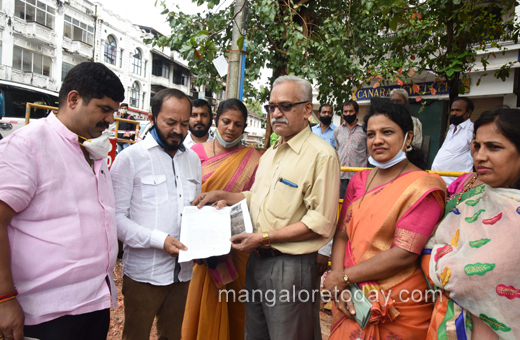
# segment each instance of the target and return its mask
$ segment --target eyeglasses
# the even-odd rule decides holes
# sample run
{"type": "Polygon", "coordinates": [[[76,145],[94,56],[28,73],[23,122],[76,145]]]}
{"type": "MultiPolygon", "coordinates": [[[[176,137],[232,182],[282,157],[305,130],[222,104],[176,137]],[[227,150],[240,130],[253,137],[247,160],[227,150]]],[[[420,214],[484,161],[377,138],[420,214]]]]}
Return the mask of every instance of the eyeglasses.
{"type": "Polygon", "coordinates": [[[269,104],[264,106],[264,110],[265,109],[267,113],[273,113],[277,107],[281,112],[286,113],[290,111],[292,107],[299,104],[303,104],[308,102],[310,101],[301,101],[303,102],[293,103],[284,103],[276,105],[269,104]]]}

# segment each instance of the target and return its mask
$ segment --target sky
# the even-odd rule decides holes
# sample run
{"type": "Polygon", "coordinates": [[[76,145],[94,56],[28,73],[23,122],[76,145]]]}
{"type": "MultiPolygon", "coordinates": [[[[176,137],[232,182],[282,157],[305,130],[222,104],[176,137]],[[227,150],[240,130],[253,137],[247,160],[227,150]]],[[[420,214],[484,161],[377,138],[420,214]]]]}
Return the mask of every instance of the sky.
{"type": "MultiPolygon", "coordinates": [[[[155,5],[156,0],[95,0],[107,8],[135,24],[152,27],[158,31],[165,35],[171,34],[170,28],[166,21],[166,15],[161,15],[162,9],[161,0],[157,0],[157,8],[155,5]]],[[[207,10],[206,5],[199,7],[190,0],[164,0],[172,10],[176,4],[181,11],[188,14],[195,14],[207,10]]],[[[261,85],[265,85],[268,81],[268,77],[272,74],[271,70],[262,69],[261,78],[255,85],[258,89],[261,85]]],[[[221,7],[230,6],[234,0],[223,0],[221,7]]]]}
{"type": "MultiPolygon", "coordinates": [[[[169,25],[165,22],[166,16],[161,14],[162,11],[161,0],[157,0],[157,6],[155,6],[156,0],[96,0],[104,6],[135,24],[149,26],[154,28],[165,35],[170,33],[169,25]]],[[[193,14],[207,10],[206,6],[199,7],[194,3],[189,0],[164,0],[173,10],[175,5],[179,5],[181,11],[188,14],[193,14]]]]}

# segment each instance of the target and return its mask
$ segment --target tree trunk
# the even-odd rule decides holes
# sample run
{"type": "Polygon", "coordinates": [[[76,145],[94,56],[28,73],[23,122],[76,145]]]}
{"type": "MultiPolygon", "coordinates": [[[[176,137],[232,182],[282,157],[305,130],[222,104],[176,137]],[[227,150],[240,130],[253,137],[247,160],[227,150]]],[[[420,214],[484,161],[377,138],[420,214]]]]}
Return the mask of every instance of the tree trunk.
{"type": "Polygon", "coordinates": [[[459,82],[460,72],[457,72],[453,74],[453,78],[451,80],[447,80],[449,92],[449,95],[450,105],[458,98],[459,94],[459,82]]]}

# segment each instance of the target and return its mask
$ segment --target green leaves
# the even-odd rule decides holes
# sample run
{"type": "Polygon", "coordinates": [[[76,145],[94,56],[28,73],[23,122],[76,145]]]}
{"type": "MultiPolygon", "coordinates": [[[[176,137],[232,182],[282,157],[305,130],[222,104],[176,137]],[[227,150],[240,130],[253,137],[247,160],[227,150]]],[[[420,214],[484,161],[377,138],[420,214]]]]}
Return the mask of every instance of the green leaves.
{"type": "Polygon", "coordinates": [[[389,24],[389,28],[393,30],[394,32],[397,31],[398,20],[397,17],[395,17],[391,20],[390,20],[389,24]]]}
{"type": "MultiPolygon", "coordinates": [[[[466,1],[442,0],[391,0],[378,2],[371,22],[378,26],[381,43],[374,41],[362,41],[371,55],[365,65],[368,69],[376,70],[388,81],[397,81],[396,70],[400,67],[405,70],[414,67],[418,73],[429,71],[451,84],[450,92],[455,94],[463,89],[457,81],[449,81],[463,77],[475,67],[487,68],[489,55],[480,53],[477,61],[477,51],[492,47],[503,52],[502,44],[509,39],[513,41],[518,38],[520,31],[518,23],[514,22],[514,15],[506,19],[506,13],[514,13],[517,3],[507,0],[498,0],[491,2],[483,0],[466,1]]],[[[510,65],[505,65],[502,69],[496,70],[494,76],[505,81],[510,74],[510,65]]],[[[403,74],[401,81],[409,84],[414,80],[413,76],[403,74]]]]}
{"type": "MultiPolygon", "coordinates": [[[[270,84],[266,84],[261,90],[256,90],[252,83],[260,78],[261,69],[265,67],[272,69],[274,75],[295,74],[312,80],[319,90],[319,100],[338,104],[350,98],[354,90],[368,80],[371,87],[376,81],[373,77],[380,75],[382,79],[377,79],[381,86],[397,82],[412,83],[417,75],[408,72],[412,67],[418,75],[429,70],[445,81],[464,76],[472,68],[478,66],[487,69],[489,55],[476,52],[490,46],[502,51],[500,38],[518,41],[520,32],[514,16],[507,18],[506,13],[513,13],[516,5],[508,0],[485,1],[429,0],[330,0],[310,1],[302,5],[296,5],[298,1],[288,2],[276,0],[249,0],[247,31],[237,42],[240,49],[244,43],[247,47],[245,90],[246,95],[257,96],[262,100],[269,94],[270,84]],[[405,71],[398,74],[400,68],[405,71]]],[[[198,75],[196,83],[205,85],[208,90],[218,91],[226,80],[219,77],[211,61],[218,55],[228,56],[231,48],[232,24],[234,6],[219,6],[222,0],[196,0],[198,5],[206,4],[210,10],[203,13],[188,15],[176,10],[169,10],[163,1],[161,5],[174,34],[169,37],[160,37],[152,42],[179,51],[182,57],[189,62],[190,69],[198,75]],[[203,60],[194,57],[196,50],[203,60]]],[[[511,65],[506,65],[493,75],[500,79],[506,79],[509,75],[511,65]]]]}
{"type": "Polygon", "coordinates": [[[242,49],[245,37],[244,35],[243,35],[239,37],[237,41],[237,45],[239,49],[242,49]]]}

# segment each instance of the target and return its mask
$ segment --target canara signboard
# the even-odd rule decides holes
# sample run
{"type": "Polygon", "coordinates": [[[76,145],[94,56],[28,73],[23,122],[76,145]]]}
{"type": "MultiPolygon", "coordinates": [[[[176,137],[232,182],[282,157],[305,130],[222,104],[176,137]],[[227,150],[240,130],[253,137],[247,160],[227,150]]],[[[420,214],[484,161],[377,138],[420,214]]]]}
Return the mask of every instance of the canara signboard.
{"type": "MultiPolygon", "coordinates": [[[[390,92],[394,89],[401,88],[407,91],[410,97],[414,97],[419,95],[419,92],[415,91],[412,84],[407,84],[402,86],[396,85],[388,86],[384,86],[376,88],[363,88],[356,91],[353,95],[352,99],[357,101],[364,100],[368,100],[374,97],[390,97],[390,92]]],[[[437,90],[436,95],[445,95],[449,94],[449,91],[447,83],[433,82],[425,82],[423,83],[415,83],[419,86],[420,92],[424,92],[423,96],[424,95],[432,95],[431,90],[433,84],[433,88],[437,90]]],[[[460,82],[460,86],[465,86],[465,93],[469,92],[470,83],[470,79],[468,78],[460,82]]]]}

